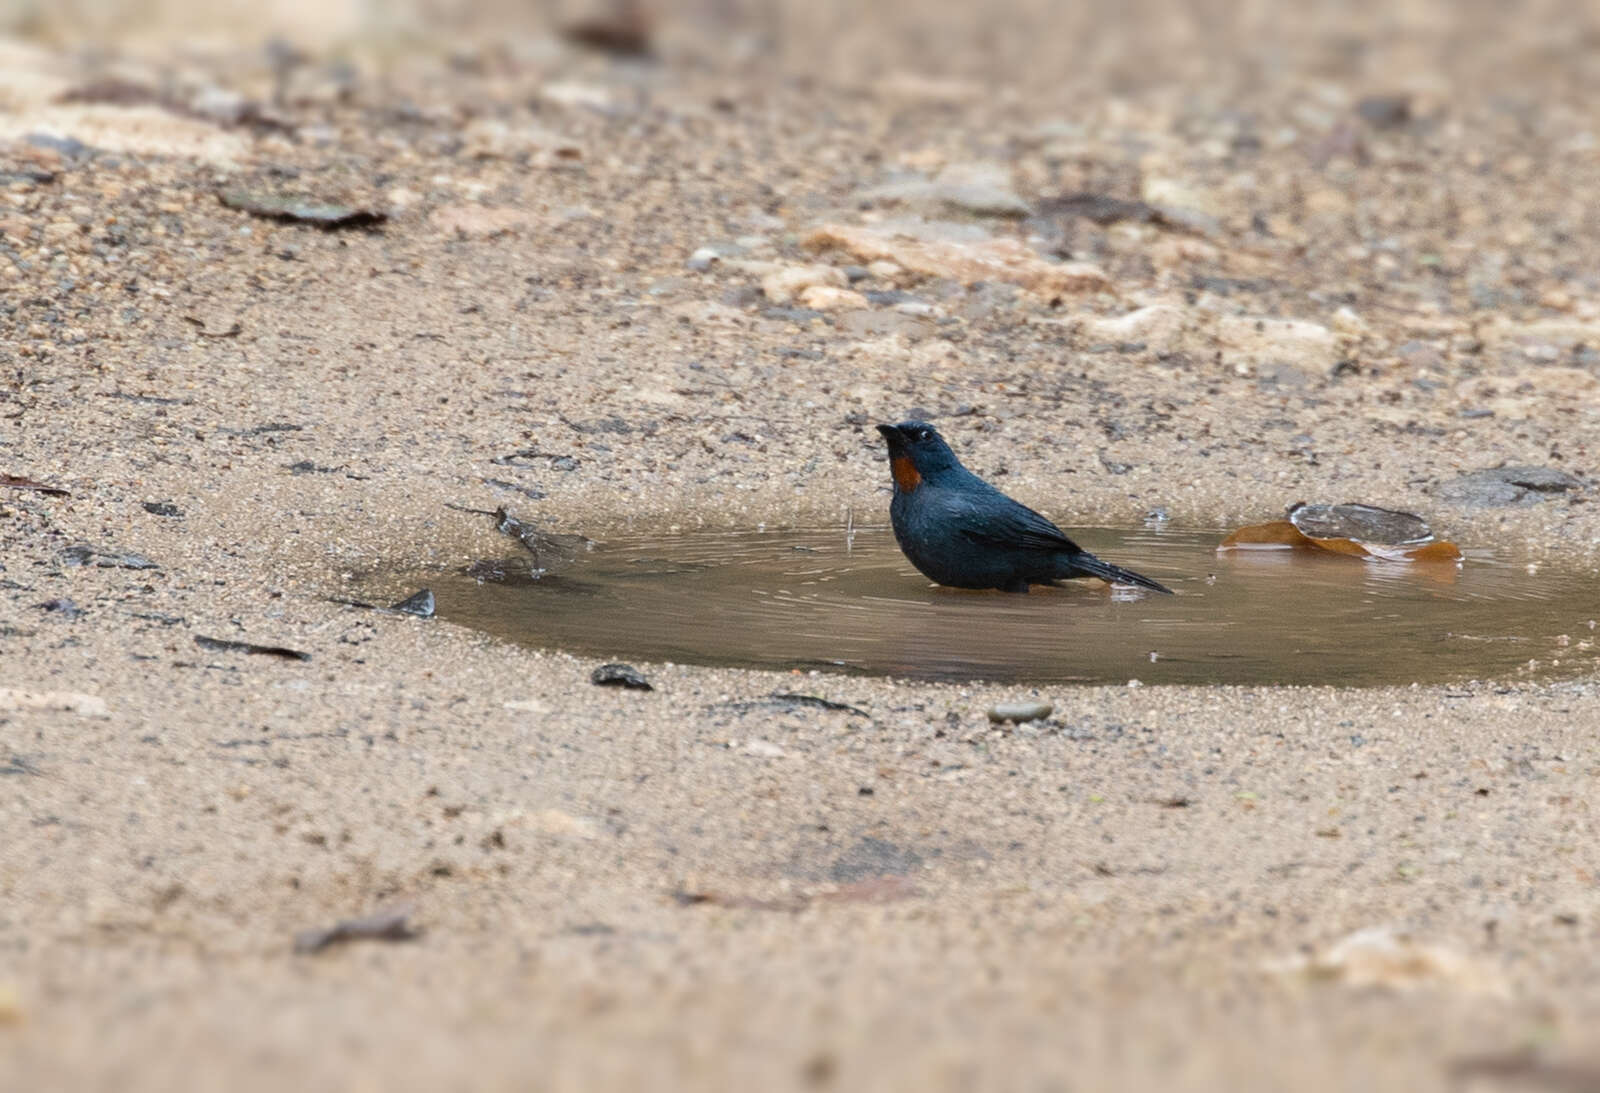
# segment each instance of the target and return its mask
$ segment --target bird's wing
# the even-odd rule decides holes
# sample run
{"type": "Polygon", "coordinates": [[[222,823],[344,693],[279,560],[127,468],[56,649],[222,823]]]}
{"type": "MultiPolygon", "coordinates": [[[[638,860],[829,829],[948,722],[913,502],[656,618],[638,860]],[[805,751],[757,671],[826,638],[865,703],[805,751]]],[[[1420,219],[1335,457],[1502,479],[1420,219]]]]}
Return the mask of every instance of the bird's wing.
{"type": "Polygon", "coordinates": [[[983,545],[1030,549],[1053,553],[1063,551],[1076,554],[1081,549],[1047,518],[990,487],[986,496],[966,497],[957,520],[953,521],[963,535],[975,542],[983,545]]]}

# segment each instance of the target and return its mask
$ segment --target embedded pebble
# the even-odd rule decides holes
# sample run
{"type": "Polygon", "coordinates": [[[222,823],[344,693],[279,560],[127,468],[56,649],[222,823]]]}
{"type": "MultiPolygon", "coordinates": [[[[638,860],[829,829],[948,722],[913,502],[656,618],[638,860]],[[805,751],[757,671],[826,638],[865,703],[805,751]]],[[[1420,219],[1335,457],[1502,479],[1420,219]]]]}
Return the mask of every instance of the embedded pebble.
{"type": "Polygon", "coordinates": [[[487,240],[514,233],[535,226],[536,218],[527,210],[505,207],[497,208],[474,204],[457,204],[438,207],[427,216],[429,226],[446,235],[462,240],[487,240]]]}
{"type": "Polygon", "coordinates": [[[1321,949],[1309,948],[1285,959],[1266,963],[1266,970],[1281,974],[1298,975],[1322,983],[1336,983],[1355,990],[1379,990],[1401,993],[1425,989],[1447,989],[1456,994],[1507,998],[1510,988],[1500,970],[1491,963],[1480,961],[1464,950],[1419,938],[1389,925],[1362,928],[1321,949]]]}
{"type": "Polygon", "coordinates": [[[813,285],[800,293],[800,302],[807,308],[819,311],[859,310],[869,306],[869,300],[860,293],[853,290],[829,285],[813,285]]]}
{"type": "Polygon", "coordinates": [[[841,250],[871,268],[881,259],[928,277],[945,278],[964,285],[988,280],[1012,283],[1046,297],[1098,292],[1108,289],[1112,283],[1104,271],[1088,262],[1051,262],[1020,240],[964,231],[965,225],[921,224],[897,224],[890,226],[860,226],[831,223],[816,228],[802,242],[811,251],[841,250]]]}
{"type": "Polygon", "coordinates": [[[372,227],[383,223],[387,218],[387,212],[376,208],[325,201],[289,194],[241,189],[222,190],[218,196],[223,205],[261,218],[307,224],[328,230],[359,227],[372,227]]]}
{"type": "Polygon", "coordinates": [[[1324,372],[1337,362],[1339,351],[1338,339],[1329,328],[1307,321],[1260,316],[1239,315],[1222,317],[1217,324],[1217,335],[1225,351],[1225,358],[1239,368],[1251,366],[1285,365],[1318,373],[1324,372]]]}
{"type": "Polygon", "coordinates": [[[1079,330],[1090,344],[1106,344],[1117,346],[1137,343],[1156,353],[1175,352],[1183,346],[1186,332],[1191,323],[1182,308],[1169,304],[1153,304],[1116,316],[1101,317],[1087,316],[1079,320],[1079,330]]]}
{"type": "Polygon", "coordinates": [[[1365,337],[1371,333],[1371,327],[1358,313],[1348,306],[1342,306],[1335,311],[1331,318],[1330,325],[1336,333],[1350,337],[1365,337]]]}
{"type": "Polygon", "coordinates": [[[462,153],[470,158],[489,159],[524,159],[534,156],[541,157],[541,161],[582,159],[582,146],[564,135],[533,125],[512,125],[499,119],[481,118],[467,124],[461,133],[462,153]]]}
{"type": "Polygon", "coordinates": [[[99,696],[81,693],[60,691],[34,691],[12,688],[0,688],[0,711],[8,712],[27,711],[56,711],[74,713],[85,717],[105,718],[111,715],[104,699],[99,696]]]}
{"type": "Polygon", "coordinates": [[[761,287],[768,300],[777,305],[785,305],[797,300],[807,289],[823,286],[847,289],[848,280],[843,270],[824,264],[781,268],[763,277],[761,287]]]}
{"type": "Polygon", "coordinates": [[[1559,494],[1583,490],[1584,484],[1582,480],[1556,468],[1532,466],[1511,466],[1466,473],[1435,488],[1432,494],[1440,500],[1464,507],[1490,507],[1533,504],[1559,494]]]}
{"type": "Polygon", "coordinates": [[[63,562],[67,567],[86,566],[96,566],[102,568],[123,568],[139,570],[160,568],[157,564],[143,555],[132,552],[120,552],[103,549],[84,544],[67,547],[62,553],[63,562]]]}
{"type": "Polygon", "coordinates": [[[951,164],[941,171],[934,184],[937,197],[952,207],[980,216],[1020,217],[1029,215],[1032,207],[1013,190],[1010,168],[998,164],[973,163],[969,164],[951,164]]]}
{"type": "Polygon", "coordinates": [[[790,322],[800,324],[804,324],[821,318],[822,313],[814,308],[794,307],[773,307],[762,310],[761,314],[763,318],[781,322],[790,322]]]}
{"type": "Polygon", "coordinates": [[[1403,94],[1387,94],[1364,97],[1357,104],[1356,111],[1363,121],[1378,129],[1388,129],[1401,128],[1410,122],[1413,116],[1411,96],[1403,94]]]}
{"type": "Polygon", "coordinates": [[[999,703],[989,709],[987,715],[990,721],[999,724],[1008,722],[1021,723],[1047,718],[1053,711],[1053,704],[1041,701],[1025,701],[1010,703],[999,703]]]}
{"type": "Polygon", "coordinates": [[[421,618],[430,618],[434,616],[436,609],[436,600],[433,592],[427,588],[422,588],[418,592],[390,606],[390,610],[399,613],[406,614],[421,618]]]}
{"type": "Polygon", "coordinates": [[[605,686],[646,691],[652,691],[653,687],[642,673],[631,665],[623,663],[609,663],[597,667],[591,674],[591,682],[598,686],[605,686]]]}
{"type": "Polygon", "coordinates": [[[687,268],[695,272],[707,272],[721,257],[715,249],[710,247],[701,247],[692,253],[686,263],[687,268]]]}
{"type": "Polygon", "coordinates": [[[1032,207],[1016,193],[1012,185],[1011,170],[1001,163],[960,163],[948,165],[933,179],[914,174],[866,189],[860,196],[865,200],[888,202],[935,209],[946,207],[977,216],[1004,217],[1021,217],[1029,215],[1032,207]]]}

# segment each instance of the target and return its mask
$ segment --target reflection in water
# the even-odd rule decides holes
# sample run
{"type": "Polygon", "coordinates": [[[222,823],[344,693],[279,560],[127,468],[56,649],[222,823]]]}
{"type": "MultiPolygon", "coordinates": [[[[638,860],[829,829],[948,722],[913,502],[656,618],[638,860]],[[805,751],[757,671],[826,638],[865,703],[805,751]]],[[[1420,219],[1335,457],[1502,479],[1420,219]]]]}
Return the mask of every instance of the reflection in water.
{"type": "Polygon", "coordinates": [[[1600,597],[1589,574],[1527,571],[1470,553],[1464,566],[1384,563],[1292,550],[1215,551],[1220,535],[1210,532],[1073,530],[1084,548],[1160,579],[1179,595],[1149,596],[1089,581],[1017,595],[933,587],[904,560],[887,529],[856,529],[848,546],[845,529],[695,534],[602,542],[556,573],[531,580],[525,559],[473,572],[504,573],[503,579],[422,575],[437,593],[439,616],[511,640],[593,656],[769,668],[811,667],[928,679],[1064,682],[1384,684],[1519,676],[1576,675],[1596,669],[1591,620],[1600,617],[1600,597]]]}

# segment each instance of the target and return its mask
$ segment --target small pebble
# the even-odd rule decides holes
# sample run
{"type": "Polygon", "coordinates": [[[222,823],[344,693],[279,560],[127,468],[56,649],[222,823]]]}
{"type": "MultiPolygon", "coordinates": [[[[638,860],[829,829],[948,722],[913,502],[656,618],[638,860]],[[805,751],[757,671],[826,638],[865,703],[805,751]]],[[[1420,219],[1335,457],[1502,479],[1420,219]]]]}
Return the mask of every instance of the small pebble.
{"type": "Polygon", "coordinates": [[[869,306],[867,298],[853,290],[826,285],[815,285],[804,290],[800,295],[800,301],[805,307],[824,312],[861,309],[869,306]]]}
{"type": "Polygon", "coordinates": [[[809,265],[805,266],[780,267],[763,277],[761,283],[764,294],[772,304],[781,307],[791,304],[808,289],[817,286],[848,287],[848,278],[842,270],[827,265],[809,265]]]}
{"type": "Polygon", "coordinates": [[[721,257],[715,248],[707,247],[702,247],[693,252],[686,263],[687,268],[695,272],[707,272],[721,257]]]}
{"type": "Polygon", "coordinates": [[[646,691],[652,691],[653,687],[643,675],[633,666],[623,663],[609,663],[598,667],[591,673],[591,682],[598,686],[607,686],[646,691]]]}
{"type": "Polygon", "coordinates": [[[1053,705],[1047,702],[1037,701],[1024,701],[1026,702],[1000,703],[990,708],[987,712],[989,720],[997,724],[1008,722],[1022,723],[1047,718],[1053,711],[1053,705]]]}
{"type": "Polygon", "coordinates": [[[435,614],[436,608],[435,596],[430,589],[424,588],[401,601],[391,605],[390,610],[400,613],[411,615],[421,618],[431,618],[435,614]]]}

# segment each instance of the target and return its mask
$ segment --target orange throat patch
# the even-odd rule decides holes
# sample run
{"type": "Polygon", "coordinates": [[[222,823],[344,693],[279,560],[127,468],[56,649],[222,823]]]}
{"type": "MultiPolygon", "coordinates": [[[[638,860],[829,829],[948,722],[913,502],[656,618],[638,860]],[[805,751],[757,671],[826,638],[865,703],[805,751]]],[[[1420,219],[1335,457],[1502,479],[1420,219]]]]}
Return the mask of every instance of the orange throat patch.
{"type": "Polygon", "coordinates": [[[912,459],[908,456],[901,455],[891,458],[891,474],[898,490],[903,493],[909,493],[915,490],[922,482],[922,477],[916,468],[912,459]]]}

